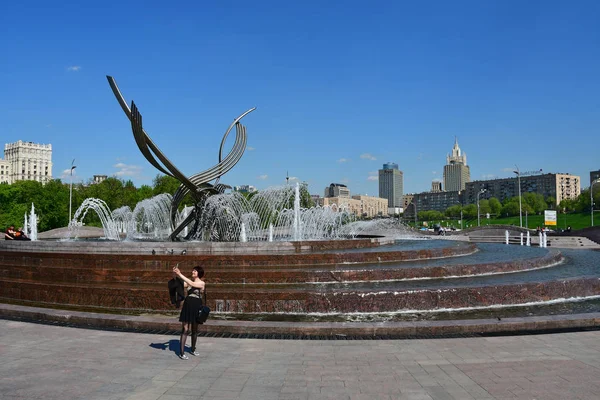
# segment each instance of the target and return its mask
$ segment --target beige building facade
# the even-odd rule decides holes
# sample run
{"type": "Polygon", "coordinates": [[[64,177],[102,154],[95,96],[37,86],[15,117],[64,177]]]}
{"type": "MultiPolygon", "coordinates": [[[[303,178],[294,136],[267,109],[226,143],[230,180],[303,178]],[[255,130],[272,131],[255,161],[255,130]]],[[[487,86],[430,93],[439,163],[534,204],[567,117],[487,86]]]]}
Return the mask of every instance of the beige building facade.
{"type": "Polygon", "coordinates": [[[452,154],[447,156],[447,163],[444,167],[443,174],[444,180],[444,184],[443,186],[445,191],[461,191],[465,189],[466,183],[470,182],[470,169],[467,164],[467,158],[466,153],[462,152],[458,144],[457,138],[455,138],[455,142],[452,150],[452,154]]]}
{"type": "Polygon", "coordinates": [[[316,199],[316,203],[321,206],[336,206],[339,208],[347,208],[349,212],[357,216],[361,217],[371,218],[379,216],[386,216],[388,211],[388,200],[384,198],[360,195],[356,195],[351,198],[345,197],[328,197],[316,199]]]}
{"type": "Polygon", "coordinates": [[[0,160],[0,184],[4,183],[11,184],[12,182],[12,178],[11,165],[8,161],[1,159],[0,160]]]}
{"type": "Polygon", "coordinates": [[[32,180],[45,183],[52,179],[52,144],[39,144],[31,142],[25,142],[20,140],[14,143],[5,144],[4,155],[5,159],[10,165],[10,183],[23,180],[32,180]]]}

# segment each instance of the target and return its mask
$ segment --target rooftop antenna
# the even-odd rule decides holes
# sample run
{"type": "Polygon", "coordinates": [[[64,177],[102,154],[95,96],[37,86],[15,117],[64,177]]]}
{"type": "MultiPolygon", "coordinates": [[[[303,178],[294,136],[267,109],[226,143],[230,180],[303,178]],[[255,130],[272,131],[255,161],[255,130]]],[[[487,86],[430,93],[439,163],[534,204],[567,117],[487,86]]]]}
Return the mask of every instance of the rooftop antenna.
{"type": "Polygon", "coordinates": [[[287,170],[286,173],[286,185],[289,185],[289,174],[287,170]]]}

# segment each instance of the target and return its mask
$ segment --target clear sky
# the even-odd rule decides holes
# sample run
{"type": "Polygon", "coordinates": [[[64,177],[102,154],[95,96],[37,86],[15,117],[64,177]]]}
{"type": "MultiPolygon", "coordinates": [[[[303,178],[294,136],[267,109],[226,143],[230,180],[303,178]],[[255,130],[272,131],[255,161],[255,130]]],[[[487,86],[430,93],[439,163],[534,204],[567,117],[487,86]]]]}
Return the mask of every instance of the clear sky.
{"type": "Polygon", "coordinates": [[[239,164],[220,180],[231,185],[252,184],[260,189],[285,183],[286,170],[292,178],[308,182],[311,193],[323,195],[323,188],[333,182],[346,183],[353,194],[378,195],[377,171],[387,161],[396,162],[404,173],[404,193],[430,190],[431,181],[440,178],[455,136],[468,157],[472,180],[511,176],[516,163],[521,169],[578,174],[588,187],[589,171],[600,169],[600,2],[596,1],[323,1],[220,1],[216,2],[110,1],[28,1],[4,3],[0,16],[0,142],[7,143],[22,140],[53,145],[54,177],[60,177],[75,157],[77,179],[86,181],[96,174],[117,175],[138,185],[150,183],[157,172],[139,153],[128,122],[108,86],[105,75],[114,75],[127,101],[135,100],[143,115],[145,129],[156,144],[187,176],[216,165],[222,135],[234,117],[253,106],[258,109],[243,120],[248,130],[248,147],[239,164]]]}

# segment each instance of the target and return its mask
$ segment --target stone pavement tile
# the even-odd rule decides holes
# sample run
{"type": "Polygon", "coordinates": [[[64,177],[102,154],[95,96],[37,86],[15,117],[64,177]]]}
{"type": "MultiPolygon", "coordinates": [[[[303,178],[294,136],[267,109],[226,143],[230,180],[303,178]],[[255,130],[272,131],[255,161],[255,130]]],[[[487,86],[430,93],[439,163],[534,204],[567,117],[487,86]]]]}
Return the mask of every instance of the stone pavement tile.
{"type": "Polygon", "coordinates": [[[170,388],[166,390],[163,394],[167,395],[182,396],[187,396],[191,398],[200,396],[204,394],[204,393],[210,389],[208,385],[202,388],[198,387],[191,388],[187,387],[183,387],[179,384],[175,384],[170,388]]]}
{"type": "MultiPolygon", "coordinates": [[[[210,389],[204,393],[201,397],[203,399],[212,399],[227,400],[231,400],[238,399],[240,392],[236,391],[210,390],[210,389]]],[[[186,396],[186,400],[190,400],[190,396],[186,396]]]]}
{"type": "Polygon", "coordinates": [[[280,393],[278,399],[279,400],[308,400],[309,394],[307,393],[280,393]]]}
{"type": "Polygon", "coordinates": [[[351,400],[394,400],[398,398],[397,396],[391,396],[386,394],[378,393],[374,393],[366,394],[361,393],[357,394],[351,394],[350,397],[351,400]]]}
{"type": "Polygon", "coordinates": [[[336,393],[338,394],[324,394],[318,393],[320,394],[309,394],[308,399],[309,400],[350,400],[350,396],[348,395],[342,394],[336,393]]]}
{"type": "Polygon", "coordinates": [[[278,386],[280,387],[284,385],[285,375],[275,374],[252,374],[246,382],[246,385],[255,386],[263,385],[266,386],[278,386]]]}
{"type": "Polygon", "coordinates": [[[223,376],[214,381],[209,388],[214,391],[241,391],[245,384],[248,379],[248,377],[237,378],[233,377],[225,377],[223,376]]]}
{"type": "Polygon", "coordinates": [[[151,379],[159,381],[165,381],[176,382],[178,381],[188,374],[189,370],[185,369],[167,369],[162,371],[151,379]]]}
{"type": "Polygon", "coordinates": [[[164,395],[164,391],[146,391],[148,392],[143,392],[130,394],[125,397],[124,400],[157,400],[163,396],[164,395]]]}
{"type": "Polygon", "coordinates": [[[439,385],[434,385],[436,386],[424,386],[423,388],[430,397],[435,400],[455,400],[455,398],[450,395],[444,387],[439,385]]]}
{"type": "Polygon", "coordinates": [[[477,399],[492,399],[493,397],[492,395],[480,386],[475,384],[468,384],[470,385],[465,385],[461,387],[473,397],[477,399]]]}
{"type": "Polygon", "coordinates": [[[396,400],[432,400],[432,398],[427,392],[423,391],[417,391],[413,392],[404,392],[399,395],[400,396],[394,399],[396,400]]]}
{"type": "Polygon", "coordinates": [[[239,395],[241,399],[273,400],[278,399],[282,387],[276,386],[260,386],[246,385],[242,390],[239,395]]]}

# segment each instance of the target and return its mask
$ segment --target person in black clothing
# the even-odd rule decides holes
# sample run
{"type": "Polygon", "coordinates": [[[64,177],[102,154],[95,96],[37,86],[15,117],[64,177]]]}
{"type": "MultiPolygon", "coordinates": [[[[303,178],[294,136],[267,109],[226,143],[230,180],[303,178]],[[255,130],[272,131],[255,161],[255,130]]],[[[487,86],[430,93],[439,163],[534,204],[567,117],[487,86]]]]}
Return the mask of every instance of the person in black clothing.
{"type": "Polygon", "coordinates": [[[5,232],[5,240],[15,240],[16,238],[16,232],[13,225],[11,225],[5,232]]]}
{"type": "Polygon", "coordinates": [[[31,240],[24,232],[21,226],[16,232],[16,238],[17,240],[21,240],[30,241],[31,240]]]}
{"type": "Polygon", "coordinates": [[[179,356],[183,361],[188,359],[184,352],[186,342],[191,329],[192,343],[191,354],[195,356],[201,355],[196,350],[197,330],[198,324],[196,320],[203,304],[201,296],[205,288],[205,283],[202,279],[204,275],[203,267],[197,266],[192,269],[192,279],[189,279],[182,274],[178,267],[174,267],[173,271],[175,275],[184,281],[184,285],[188,290],[180,315],[179,320],[182,324],[182,330],[180,340],[180,352],[179,356]]]}

